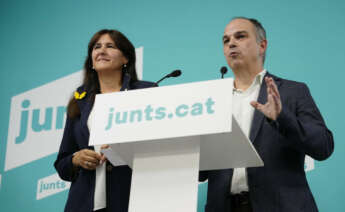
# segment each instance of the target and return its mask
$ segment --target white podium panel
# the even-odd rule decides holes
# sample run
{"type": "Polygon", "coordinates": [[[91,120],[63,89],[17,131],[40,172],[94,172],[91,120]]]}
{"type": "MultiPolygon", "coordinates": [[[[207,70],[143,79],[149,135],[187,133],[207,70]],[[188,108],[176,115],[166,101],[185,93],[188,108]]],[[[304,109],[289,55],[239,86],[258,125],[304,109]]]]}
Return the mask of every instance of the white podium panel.
{"type": "Polygon", "coordinates": [[[135,154],[133,163],[132,184],[133,187],[130,198],[129,212],[145,211],[156,212],[174,212],[178,211],[183,212],[197,211],[198,177],[199,153],[200,149],[199,146],[200,142],[196,139],[183,139],[183,141],[174,142],[161,144],[151,152],[146,151],[135,154]]]}
{"type": "Polygon", "coordinates": [[[200,163],[199,170],[212,170],[233,168],[248,167],[253,167],[264,166],[263,162],[250,141],[244,134],[234,117],[232,119],[233,127],[231,133],[224,133],[209,135],[205,135],[201,136],[200,163]]]}
{"type": "Polygon", "coordinates": [[[174,143],[183,142],[186,146],[188,142],[200,142],[200,151],[199,170],[211,170],[235,168],[246,167],[254,167],[263,166],[263,162],[250,141],[244,134],[233,116],[233,129],[231,132],[215,134],[211,134],[198,136],[194,136],[175,138],[154,140],[137,142],[123,143],[110,144],[110,148],[104,151],[105,155],[108,156],[108,159],[114,158],[114,161],[110,160],[115,166],[119,157],[128,165],[133,169],[133,162],[136,153],[147,154],[154,152],[158,152],[163,150],[167,151],[168,148],[174,149],[175,147],[174,143]]]}
{"type": "Polygon", "coordinates": [[[203,134],[213,134],[231,131],[232,91],[233,79],[224,79],[170,86],[151,88],[106,94],[100,94],[96,96],[94,107],[94,113],[95,117],[91,127],[90,138],[89,144],[93,145],[100,144],[134,142],[170,138],[193,136],[203,134]]]}
{"type": "Polygon", "coordinates": [[[243,133],[236,120],[232,118],[232,79],[222,79],[195,83],[138,90],[108,94],[97,95],[94,107],[95,117],[91,127],[89,145],[109,144],[110,148],[103,151],[110,162],[116,165],[125,162],[133,169],[129,212],[143,211],[158,212],[164,211],[169,212],[195,212],[197,208],[198,170],[228,169],[229,168],[263,166],[262,161],[249,140],[243,133]]]}

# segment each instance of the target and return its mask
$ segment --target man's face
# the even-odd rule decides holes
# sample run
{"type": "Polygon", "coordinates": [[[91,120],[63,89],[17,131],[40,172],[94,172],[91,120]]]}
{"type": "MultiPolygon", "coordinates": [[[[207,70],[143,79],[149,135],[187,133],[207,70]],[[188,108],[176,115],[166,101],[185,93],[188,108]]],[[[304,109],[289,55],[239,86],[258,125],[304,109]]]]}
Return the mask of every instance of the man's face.
{"type": "Polygon", "coordinates": [[[223,42],[223,48],[224,54],[228,64],[233,70],[238,68],[245,67],[250,67],[254,65],[258,64],[262,66],[262,57],[266,49],[267,41],[265,40],[258,43],[256,37],[255,27],[250,21],[243,19],[234,19],[227,25],[224,31],[223,42]]]}

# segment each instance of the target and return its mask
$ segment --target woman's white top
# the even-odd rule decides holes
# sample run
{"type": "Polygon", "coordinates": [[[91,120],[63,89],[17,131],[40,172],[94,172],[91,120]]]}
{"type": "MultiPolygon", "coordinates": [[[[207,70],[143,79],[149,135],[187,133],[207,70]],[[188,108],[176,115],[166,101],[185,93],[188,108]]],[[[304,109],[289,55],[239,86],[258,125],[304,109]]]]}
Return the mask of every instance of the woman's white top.
{"type": "MultiPolygon", "coordinates": [[[[94,202],[94,211],[101,209],[106,208],[106,163],[101,164],[103,165],[98,165],[96,168],[96,178],[95,183],[94,202]]],[[[89,115],[88,121],[87,124],[90,132],[92,122],[94,117],[93,109],[92,109],[89,115]]],[[[95,145],[94,148],[97,153],[100,153],[101,145],[95,145]]]]}

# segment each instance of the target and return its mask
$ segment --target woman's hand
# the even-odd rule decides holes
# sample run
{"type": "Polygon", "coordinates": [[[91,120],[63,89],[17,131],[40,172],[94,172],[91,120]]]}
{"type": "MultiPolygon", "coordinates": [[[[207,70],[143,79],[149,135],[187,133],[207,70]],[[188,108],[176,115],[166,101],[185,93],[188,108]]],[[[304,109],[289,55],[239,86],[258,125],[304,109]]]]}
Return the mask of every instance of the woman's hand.
{"type": "Polygon", "coordinates": [[[78,167],[78,166],[88,170],[95,170],[97,166],[101,164],[102,159],[102,155],[92,150],[88,149],[83,149],[77,152],[76,152],[72,158],[72,162],[74,166],[78,167]]]}
{"type": "MultiPolygon", "coordinates": [[[[105,154],[101,153],[101,159],[100,163],[103,164],[106,160],[107,162],[107,158],[103,155],[105,154]]],[[[101,146],[101,150],[104,149],[106,149],[110,147],[109,145],[105,144],[101,146]]]]}

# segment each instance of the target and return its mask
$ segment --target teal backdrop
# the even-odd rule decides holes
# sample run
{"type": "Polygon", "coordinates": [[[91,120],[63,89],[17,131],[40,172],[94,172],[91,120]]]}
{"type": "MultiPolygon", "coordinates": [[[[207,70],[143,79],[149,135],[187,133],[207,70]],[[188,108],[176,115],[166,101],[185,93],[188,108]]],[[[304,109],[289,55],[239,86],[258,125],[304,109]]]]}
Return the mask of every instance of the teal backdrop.
{"type": "MultiPolygon", "coordinates": [[[[68,191],[66,190],[36,201],[37,180],[55,174],[53,163],[56,157],[55,153],[10,170],[5,170],[6,150],[10,116],[11,98],[19,94],[73,73],[81,69],[85,58],[88,41],[95,32],[103,28],[116,28],[123,32],[133,43],[136,47],[144,47],[143,80],[156,81],[165,74],[175,69],[180,69],[184,72],[180,78],[166,80],[161,85],[177,84],[215,79],[220,78],[219,67],[226,65],[222,50],[222,35],[224,27],[233,16],[246,16],[256,18],[262,22],[267,31],[268,45],[265,68],[274,74],[286,78],[307,83],[316,102],[328,126],[333,131],[335,142],[335,151],[329,160],[315,163],[315,169],[306,174],[320,211],[325,212],[332,211],[337,212],[345,211],[344,199],[345,193],[345,172],[343,168],[345,160],[344,106],[345,50],[345,2],[340,0],[328,1],[321,0],[305,1],[298,0],[282,1],[272,0],[250,1],[216,0],[176,0],[172,1],[156,0],[147,1],[137,0],[62,0],[58,1],[46,0],[0,0],[0,86],[1,93],[0,118],[0,211],[45,211],[58,212],[63,210],[68,191]]],[[[203,211],[206,196],[207,184],[201,184],[199,189],[198,212],[203,211]]],[[[226,77],[233,77],[230,72],[226,77]]]]}

